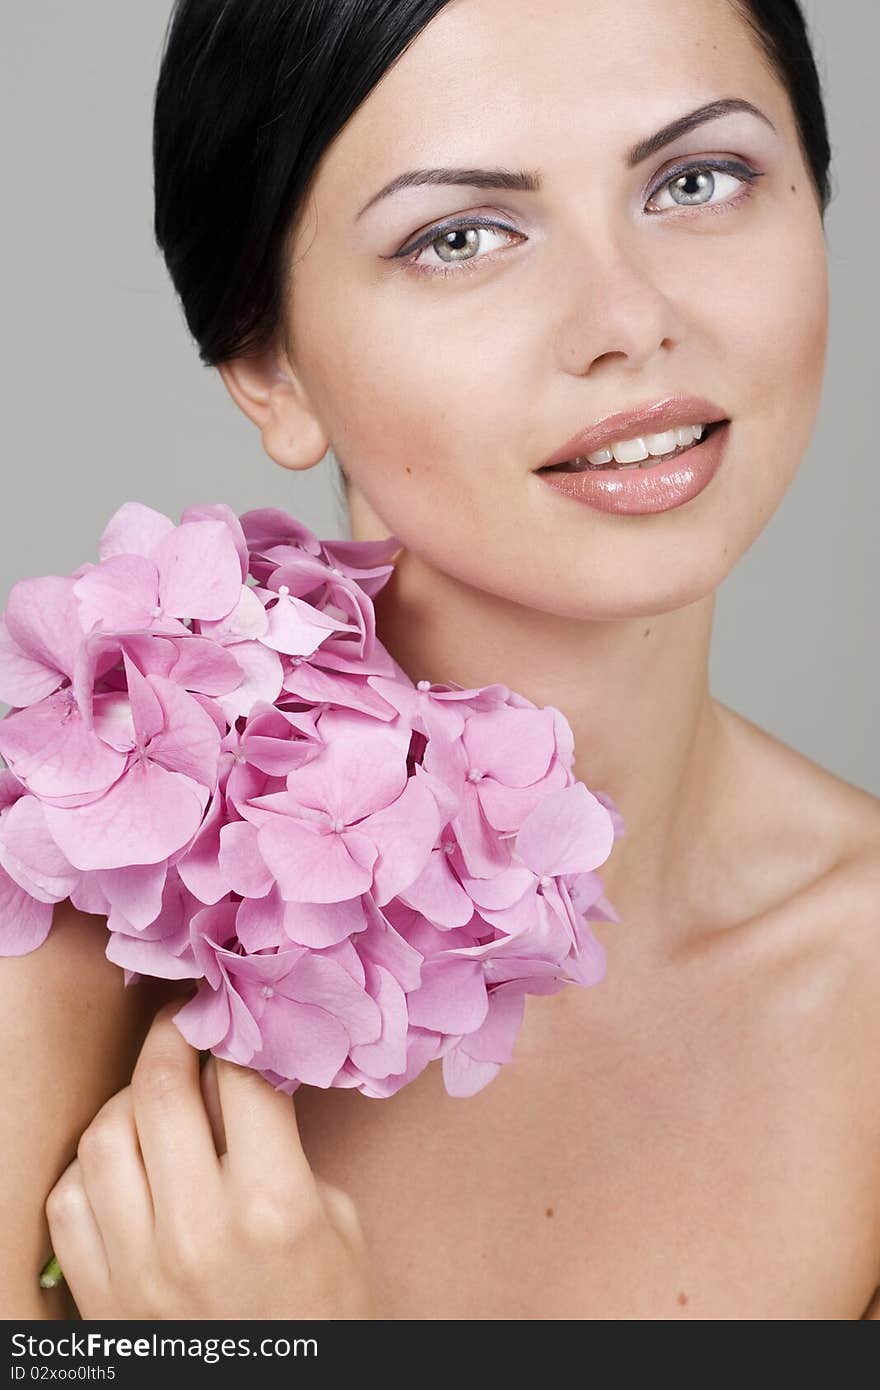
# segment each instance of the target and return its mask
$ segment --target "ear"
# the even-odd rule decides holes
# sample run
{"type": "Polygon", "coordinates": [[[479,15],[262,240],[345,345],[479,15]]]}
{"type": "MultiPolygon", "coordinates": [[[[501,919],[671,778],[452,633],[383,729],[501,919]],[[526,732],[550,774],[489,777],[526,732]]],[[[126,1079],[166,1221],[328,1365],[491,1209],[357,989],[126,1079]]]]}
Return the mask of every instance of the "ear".
{"type": "Polygon", "coordinates": [[[307,469],[321,461],[331,444],[315,413],[304,389],[286,359],[279,358],[277,348],[273,347],[259,354],[237,358],[219,365],[217,369],[232,399],[261,432],[264,451],[280,466],[291,469],[307,469]]]}

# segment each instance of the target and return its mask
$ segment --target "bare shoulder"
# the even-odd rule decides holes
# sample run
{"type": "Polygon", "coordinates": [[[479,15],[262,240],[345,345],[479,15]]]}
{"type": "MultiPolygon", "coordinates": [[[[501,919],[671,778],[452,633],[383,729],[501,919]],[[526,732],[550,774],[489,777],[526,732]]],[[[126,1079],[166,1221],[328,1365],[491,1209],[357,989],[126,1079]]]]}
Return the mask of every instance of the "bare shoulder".
{"type": "Polygon", "coordinates": [[[738,800],[747,807],[748,821],[757,836],[772,846],[779,863],[790,859],[793,890],[798,879],[805,889],[829,873],[840,872],[870,891],[872,863],[876,865],[880,844],[880,799],[865,788],[853,784],[731,708],[715,700],[715,707],[728,742],[730,764],[738,800]]]}
{"type": "Polygon", "coordinates": [[[842,778],[730,710],[741,755],[742,778],[760,809],[762,839],[778,862],[786,891],[775,900],[772,910],[748,924],[744,938],[749,945],[759,936],[767,946],[768,981],[774,981],[789,1008],[796,1002],[803,1022],[810,1016],[821,1038],[826,1065],[836,1067],[841,1093],[851,1097],[852,1122],[865,1139],[863,1153],[876,1175],[878,1233],[880,1229],[880,996],[880,798],[842,778]]]}
{"type": "Polygon", "coordinates": [[[0,1307],[5,1317],[66,1317],[64,1290],[39,1291],[36,1279],[50,1248],[44,1205],[49,1191],[75,1155],[79,1138],[105,1100],[128,1083],[137,1055],[154,1014],[178,983],[142,979],[125,986],[123,970],[105,957],[107,931],[105,918],[81,913],[66,900],[55,907],[52,928],[42,945],[28,955],[0,958],[0,1054],[4,1059],[0,1088],[0,1154],[3,1166],[0,1230],[0,1307]]]}
{"type": "Polygon", "coordinates": [[[766,898],[747,925],[743,936],[761,935],[781,968],[779,977],[787,991],[798,974],[810,983],[806,994],[815,998],[817,978],[825,980],[831,998],[847,999],[848,1035],[854,1048],[870,1047],[880,1066],[880,873],[880,798],[848,781],[731,710],[722,707],[736,762],[736,796],[751,823],[750,838],[743,841],[747,862],[757,866],[755,878],[765,886],[766,898]],[[856,1015],[864,1018],[864,1031],[856,1032],[856,1015]]]}
{"type": "Polygon", "coordinates": [[[848,1082],[852,1117],[850,1133],[853,1148],[854,1194],[858,1191],[858,1171],[866,1169],[870,1188],[864,1208],[866,1215],[865,1231],[872,1230],[876,1291],[861,1318],[880,1321],[880,813],[875,806],[865,808],[857,798],[852,813],[861,833],[855,849],[843,859],[826,886],[836,894],[832,903],[830,893],[825,915],[838,930],[838,957],[847,963],[840,975],[849,983],[843,998],[845,1007],[836,1009],[836,1028],[829,1030],[829,1046],[833,1050],[837,1042],[842,1082],[848,1082]]]}
{"type": "Polygon", "coordinates": [[[89,1072],[77,1081],[80,1095],[89,1093],[89,1078],[95,1074],[95,1064],[100,1057],[100,1079],[121,1088],[129,1080],[129,1057],[140,1045],[154,1015],[164,1002],[191,988],[191,981],[169,981],[143,977],[126,986],[122,968],[106,957],[107,929],[105,917],[81,912],[66,899],[55,906],[51,930],[42,945],[27,955],[0,958],[0,1027],[7,1061],[12,1047],[34,1046],[38,1057],[55,1068],[77,1064],[78,1059],[88,1057],[89,1072]]]}

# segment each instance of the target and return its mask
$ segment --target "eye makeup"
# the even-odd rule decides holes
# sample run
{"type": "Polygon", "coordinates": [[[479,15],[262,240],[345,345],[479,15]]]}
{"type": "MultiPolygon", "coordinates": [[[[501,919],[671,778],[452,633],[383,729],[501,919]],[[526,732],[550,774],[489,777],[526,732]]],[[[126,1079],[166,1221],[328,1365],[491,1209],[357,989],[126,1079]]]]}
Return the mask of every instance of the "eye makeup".
{"type": "MultiPolygon", "coordinates": [[[[744,161],[724,158],[685,159],[666,171],[652,186],[646,198],[646,207],[665,189],[677,180],[690,175],[721,173],[739,181],[739,191],[719,202],[687,203],[648,211],[651,216],[683,215],[689,217],[704,212],[722,212],[736,209],[753,191],[753,185],[763,174],[744,161]]],[[[427,266],[419,263],[420,255],[443,237],[470,231],[493,231],[510,238],[526,239],[525,234],[496,220],[477,215],[469,218],[457,218],[434,224],[425,230],[415,242],[408,241],[401,249],[381,259],[401,261],[404,266],[418,274],[439,275],[445,278],[470,273],[485,262],[494,260],[498,252],[440,266],[427,266]]],[[[714,182],[709,196],[716,190],[714,182]]]]}

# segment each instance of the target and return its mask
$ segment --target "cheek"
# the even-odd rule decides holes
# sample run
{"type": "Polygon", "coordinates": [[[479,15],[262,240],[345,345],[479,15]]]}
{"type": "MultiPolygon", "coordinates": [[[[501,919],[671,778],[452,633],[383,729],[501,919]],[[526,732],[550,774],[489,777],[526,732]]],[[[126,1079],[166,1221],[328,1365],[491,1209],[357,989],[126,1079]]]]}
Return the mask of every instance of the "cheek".
{"type": "Polygon", "coordinates": [[[482,345],[475,340],[472,317],[466,328],[452,327],[444,318],[442,332],[438,331],[438,314],[407,312],[406,295],[401,295],[394,313],[351,315],[336,320],[323,314],[321,340],[328,350],[314,343],[309,353],[309,383],[321,387],[319,404],[337,454],[360,489],[391,530],[418,510],[424,516],[434,505],[465,520],[474,508],[485,507],[485,480],[481,490],[478,463],[484,455],[496,390],[503,387],[502,366],[493,367],[487,362],[484,327],[482,345]]]}
{"type": "Polygon", "coordinates": [[[722,368],[721,381],[727,377],[731,412],[735,418],[734,444],[723,480],[725,541],[729,545],[728,566],[753,543],[779,507],[797,472],[810,439],[820,403],[828,334],[828,283],[826,247],[819,214],[801,206],[771,230],[764,228],[757,253],[739,263],[734,283],[737,293],[727,296],[715,343],[722,368]]]}
{"type": "Polygon", "coordinates": [[[754,257],[751,270],[743,266],[739,300],[731,305],[732,343],[742,370],[738,375],[748,394],[739,407],[768,443],[772,441],[777,457],[786,460],[783,482],[793,473],[808,442],[820,402],[828,333],[828,280],[826,247],[819,215],[801,207],[779,225],[774,235],[761,238],[760,254],[754,257]]]}

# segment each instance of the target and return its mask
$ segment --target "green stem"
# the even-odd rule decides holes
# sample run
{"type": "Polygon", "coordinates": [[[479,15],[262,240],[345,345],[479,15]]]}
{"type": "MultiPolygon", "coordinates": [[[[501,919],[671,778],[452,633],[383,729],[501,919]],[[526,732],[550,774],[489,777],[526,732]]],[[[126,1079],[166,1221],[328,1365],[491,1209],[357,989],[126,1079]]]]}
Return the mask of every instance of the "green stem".
{"type": "Polygon", "coordinates": [[[64,1278],[64,1276],[54,1252],[40,1272],[39,1281],[40,1287],[45,1288],[55,1288],[64,1278]]]}

